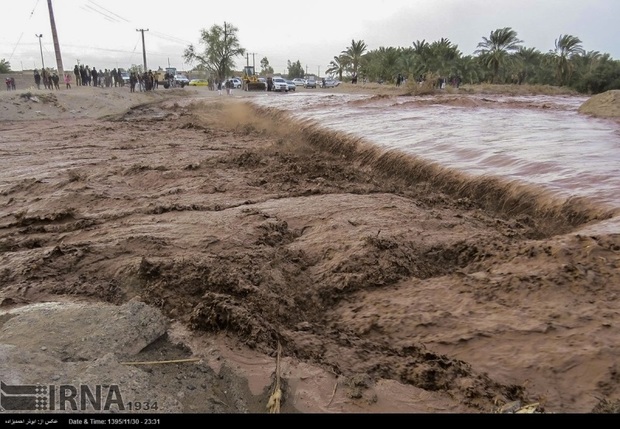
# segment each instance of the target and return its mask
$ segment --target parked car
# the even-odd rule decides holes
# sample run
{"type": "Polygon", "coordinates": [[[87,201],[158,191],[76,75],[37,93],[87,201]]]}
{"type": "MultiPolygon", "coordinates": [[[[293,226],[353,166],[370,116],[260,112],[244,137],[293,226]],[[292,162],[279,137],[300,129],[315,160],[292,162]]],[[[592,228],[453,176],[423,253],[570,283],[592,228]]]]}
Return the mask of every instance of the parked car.
{"type": "Polygon", "coordinates": [[[206,79],[193,79],[189,81],[188,85],[191,86],[208,86],[208,80],[206,79]]]}
{"type": "Polygon", "coordinates": [[[130,74],[127,72],[123,71],[122,73],[121,71],[121,77],[123,81],[124,85],[129,85],[130,83],[130,74]]]}
{"type": "Polygon", "coordinates": [[[292,81],[295,83],[296,87],[304,87],[306,82],[305,79],[299,78],[294,78],[292,81]]]}
{"type": "Polygon", "coordinates": [[[317,83],[315,79],[314,78],[310,78],[308,79],[307,79],[304,85],[305,88],[315,88],[317,87],[317,83]]]}
{"type": "Polygon", "coordinates": [[[242,80],[236,77],[229,79],[227,79],[227,81],[231,81],[233,84],[233,89],[237,89],[242,88],[243,84],[242,80]]]}
{"type": "Polygon", "coordinates": [[[340,81],[333,79],[325,79],[323,82],[322,80],[320,84],[322,88],[330,88],[337,87],[340,83],[340,81]]]}
{"type": "Polygon", "coordinates": [[[188,85],[190,81],[189,80],[187,77],[181,74],[176,74],[174,77],[174,81],[176,86],[184,87],[184,86],[188,85]]]}
{"type": "Polygon", "coordinates": [[[288,91],[295,91],[296,89],[296,85],[294,81],[292,80],[286,80],[287,85],[288,87],[288,91]]]}
{"type": "Polygon", "coordinates": [[[280,77],[276,77],[272,78],[272,91],[284,92],[288,92],[288,86],[286,80],[280,77]]]}

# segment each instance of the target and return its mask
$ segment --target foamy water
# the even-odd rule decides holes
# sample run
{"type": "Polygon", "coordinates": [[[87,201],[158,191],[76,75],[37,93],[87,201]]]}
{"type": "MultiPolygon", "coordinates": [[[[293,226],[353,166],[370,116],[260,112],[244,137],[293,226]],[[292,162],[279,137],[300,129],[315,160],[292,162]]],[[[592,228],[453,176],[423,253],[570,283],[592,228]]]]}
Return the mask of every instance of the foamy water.
{"type": "Polygon", "coordinates": [[[586,197],[595,202],[620,209],[620,124],[579,114],[577,110],[588,97],[521,96],[517,97],[499,96],[471,97],[480,102],[466,107],[449,103],[433,104],[432,98],[396,97],[373,99],[366,95],[338,94],[325,94],[318,91],[293,94],[267,94],[263,97],[254,97],[252,101],[259,105],[280,108],[301,119],[311,119],[330,129],[345,132],[386,148],[410,153],[438,164],[474,175],[498,176],[510,180],[541,186],[561,198],[586,197]]]}

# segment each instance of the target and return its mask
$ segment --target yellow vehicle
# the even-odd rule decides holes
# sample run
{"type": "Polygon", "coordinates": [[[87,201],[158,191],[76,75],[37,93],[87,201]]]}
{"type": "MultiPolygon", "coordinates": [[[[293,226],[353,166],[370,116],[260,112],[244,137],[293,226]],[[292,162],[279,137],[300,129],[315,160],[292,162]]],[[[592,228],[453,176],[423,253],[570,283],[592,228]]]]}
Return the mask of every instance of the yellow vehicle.
{"type": "Polygon", "coordinates": [[[244,67],[243,76],[243,89],[246,91],[264,91],[266,88],[266,84],[258,79],[258,77],[254,70],[254,66],[248,66],[250,65],[244,67]]]}
{"type": "Polygon", "coordinates": [[[188,85],[191,86],[207,86],[209,85],[209,81],[206,79],[193,79],[189,81],[188,85]]]}

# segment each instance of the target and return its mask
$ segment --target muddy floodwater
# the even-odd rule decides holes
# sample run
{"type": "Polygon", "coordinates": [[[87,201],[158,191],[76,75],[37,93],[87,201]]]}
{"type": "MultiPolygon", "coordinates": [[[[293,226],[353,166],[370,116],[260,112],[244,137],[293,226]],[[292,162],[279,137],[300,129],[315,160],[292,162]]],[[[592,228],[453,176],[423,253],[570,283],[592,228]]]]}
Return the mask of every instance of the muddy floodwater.
{"type": "Polygon", "coordinates": [[[588,97],[568,96],[510,96],[488,95],[429,97],[389,97],[352,94],[327,94],[303,92],[280,96],[258,97],[252,100],[257,104],[287,110],[300,119],[311,119],[328,128],[352,134],[388,149],[403,151],[439,164],[475,175],[495,176],[540,187],[562,198],[584,197],[598,203],[620,209],[620,126],[617,122],[595,118],[578,113],[578,108],[588,97]]]}

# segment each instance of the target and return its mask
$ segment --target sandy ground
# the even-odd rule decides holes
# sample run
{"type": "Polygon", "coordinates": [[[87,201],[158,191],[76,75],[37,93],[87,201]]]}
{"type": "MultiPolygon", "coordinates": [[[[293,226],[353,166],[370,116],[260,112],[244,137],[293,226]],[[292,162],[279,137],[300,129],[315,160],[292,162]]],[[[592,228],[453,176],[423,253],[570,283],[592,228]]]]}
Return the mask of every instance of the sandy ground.
{"type": "MultiPolygon", "coordinates": [[[[474,181],[405,156],[381,154],[380,150],[309,123],[295,123],[280,112],[252,108],[243,101],[258,94],[236,91],[234,97],[221,97],[201,87],[130,94],[126,88],[76,88],[54,92],[21,90],[0,94],[0,355],[0,378],[11,383],[119,383],[129,401],[158,402],[158,412],[482,413],[503,412],[576,413],[619,411],[620,379],[617,357],[620,351],[620,235],[579,232],[614,214],[580,201],[556,202],[529,190],[491,180],[474,181]]],[[[393,89],[342,87],[325,91],[368,91],[395,96],[393,89]]]]}

